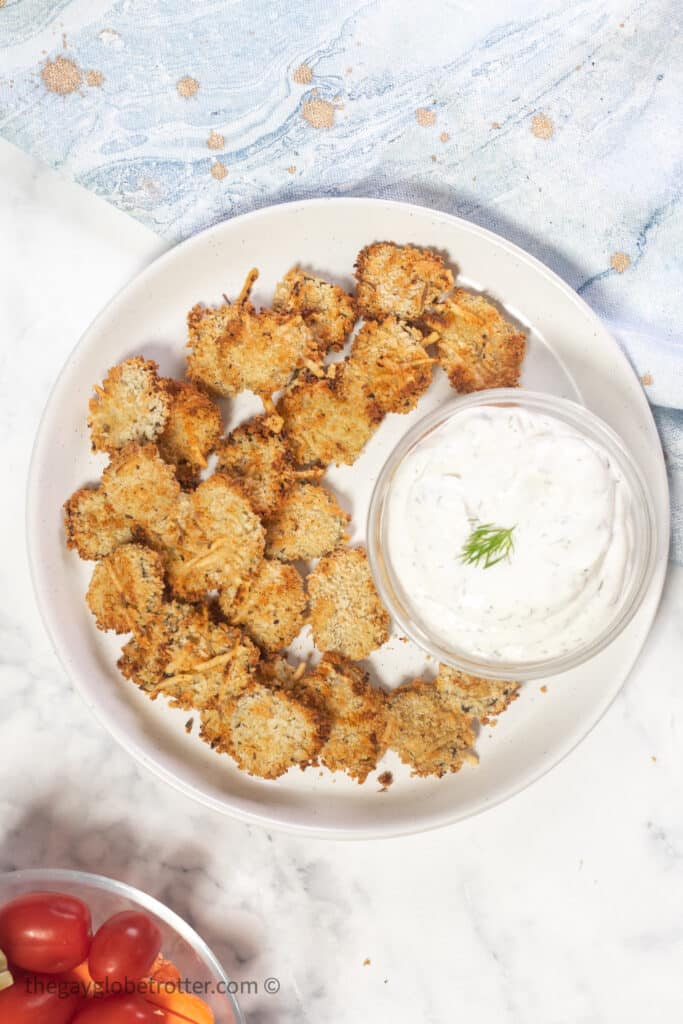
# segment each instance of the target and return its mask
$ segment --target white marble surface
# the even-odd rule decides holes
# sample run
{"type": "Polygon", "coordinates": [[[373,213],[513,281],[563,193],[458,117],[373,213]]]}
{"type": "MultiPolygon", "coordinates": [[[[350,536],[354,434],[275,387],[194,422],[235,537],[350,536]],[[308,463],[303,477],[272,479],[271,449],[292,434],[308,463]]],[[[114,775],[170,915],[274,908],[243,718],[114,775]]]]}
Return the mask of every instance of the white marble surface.
{"type": "Polygon", "coordinates": [[[152,232],[3,143],[0,147],[0,350],[2,357],[0,420],[3,460],[0,680],[4,705],[0,723],[0,869],[31,866],[68,866],[103,872],[143,887],[189,918],[219,953],[236,980],[281,979],[279,995],[248,995],[242,1000],[252,1023],[356,1024],[358,1020],[441,1022],[461,1020],[479,1024],[625,1024],[679,1020],[683,1007],[679,977],[683,943],[683,693],[680,686],[683,609],[683,568],[671,569],[660,614],[639,663],[614,706],[580,748],[549,776],[506,805],[441,833],[397,841],[351,844],[312,842],[247,827],[195,806],[137,767],[90,716],[56,662],[35,609],[24,546],[24,491],[32,440],[51,382],[80,333],[109,297],[163,248],[152,232]]]}

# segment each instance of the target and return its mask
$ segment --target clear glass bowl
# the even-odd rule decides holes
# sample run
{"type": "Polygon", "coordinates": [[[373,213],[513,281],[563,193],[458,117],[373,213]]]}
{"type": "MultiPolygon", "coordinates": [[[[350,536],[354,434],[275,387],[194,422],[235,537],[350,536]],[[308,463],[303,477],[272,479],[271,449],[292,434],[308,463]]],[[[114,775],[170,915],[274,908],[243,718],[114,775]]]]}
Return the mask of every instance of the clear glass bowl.
{"type": "Polygon", "coordinates": [[[474,675],[501,679],[520,680],[546,677],[576,667],[601,651],[622,632],[638,609],[652,577],[657,549],[656,521],[652,500],[639,469],[617,434],[598,417],[579,404],[550,395],[515,389],[495,389],[468,395],[448,403],[420,421],[404,436],[388,458],[376,483],[369,507],[367,537],[368,556],[378,591],[387,608],[403,632],[417,644],[441,662],[474,675]],[[619,469],[632,493],[633,531],[632,570],[611,618],[600,632],[575,649],[560,655],[533,660],[515,662],[481,658],[445,644],[432,635],[413,609],[392,565],[386,512],[395,475],[403,460],[430,435],[452,419],[473,408],[483,406],[513,407],[544,414],[570,426],[578,433],[602,446],[619,469]]]}
{"type": "Polygon", "coordinates": [[[32,869],[0,874],[0,907],[19,895],[35,891],[49,891],[66,893],[84,901],[90,908],[95,929],[106,919],[116,913],[127,910],[142,910],[154,919],[162,934],[162,953],[175,964],[183,978],[202,983],[206,990],[201,996],[210,1006],[214,1014],[216,1024],[245,1024],[243,1015],[230,990],[230,981],[218,960],[203,940],[185,921],[156,899],[126,884],[98,875],[66,869],[32,869]]]}

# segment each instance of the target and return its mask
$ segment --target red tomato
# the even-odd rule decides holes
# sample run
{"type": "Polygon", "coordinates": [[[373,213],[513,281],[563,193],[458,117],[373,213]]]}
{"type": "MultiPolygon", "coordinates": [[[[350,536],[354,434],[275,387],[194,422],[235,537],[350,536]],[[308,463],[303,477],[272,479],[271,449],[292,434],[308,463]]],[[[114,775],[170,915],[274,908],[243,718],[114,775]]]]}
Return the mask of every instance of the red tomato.
{"type": "Polygon", "coordinates": [[[70,1024],[83,1001],[82,997],[72,991],[69,985],[60,989],[60,980],[50,975],[21,975],[15,979],[14,984],[0,993],[0,1021],[15,1024],[70,1024]]]}
{"type": "Polygon", "coordinates": [[[73,1020],[73,1024],[161,1024],[166,1019],[156,1011],[154,1007],[147,1003],[138,995],[114,996],[101,1000],[94,1000],[85,1008],[80,1011],[73,1020]]]}
{"type": "Polygon", "coordinates": [[[83,961],[88,955],[91,937],[91,920],[89,908],[81,901],[71,896],[52,892],[36,892],[17,897],[0,910],[0,945],[11,964],[29,971],[57,973],[71,969],[83,961]]]}
{"type": "Polygon", "coordinates": [[[88,960],[91,976],[95,981],[112,983],[138,980],[148,975],[161,947],[162,937],[159,929],[149,916],[139,911],[124,911],[113,916],[100,927],[93,938],[88,960]]]}

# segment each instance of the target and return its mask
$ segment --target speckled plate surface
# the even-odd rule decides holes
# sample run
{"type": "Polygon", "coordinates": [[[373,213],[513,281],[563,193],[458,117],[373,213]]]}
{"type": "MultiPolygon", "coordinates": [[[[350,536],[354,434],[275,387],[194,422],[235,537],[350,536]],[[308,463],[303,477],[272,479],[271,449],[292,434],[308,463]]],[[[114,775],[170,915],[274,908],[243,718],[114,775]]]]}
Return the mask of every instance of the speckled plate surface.
{"type": "MultiPolygon", "coordinates": [[[[420,207],[368,199],[323,199],[268,208],[230,220],[194,237],[158,259],[114,299],[89,328],[66,363],[48,402],[36,441],[28,491],[28,541],[36,594],[50,635],[67,672],[101,722],[132,755],[166,781],[209,806],[253,822],[319,836],[364,838],[416,832],[442,826],[479,812],[515,794],[557,764],[592,728],[617,694],[644,643],[661,595],[668,548],[668,493],[663,458],[652,416],[637,378],[611,336],[590,309],[565,283],[535,259],[496,235],[454,217],[420,207]],[[214,753],[184,727],[189,713],[151,702],[115,669],[121,639],[98,633],[83,599],[92,567],[64,547],[61,506],[72,490],[99,477],[105,461],[90,452],[86,420],[90,392],[110,366],[137,352],[158,361],[164,375],[183,374],[186,312],[195,302],[217,303],[223,294],[237,294],[251,265],[261,269],[253,300],[269,304],[276,281],[295,262],[351,287],[355,254],[367,243],[385,239],[431,246],[443,251],[458,270],[460,283],[486,291],[530,332],[522,386],[579,400],[603,418],[625,441],[645,475],[656,505],[660,548],[653,580],[642,606],[626,632],[597,657],[577,669],[547,681],[547,693],[536,681],[523,686],[521,695],[494,728],[482,728],[477,744],[481,764],[442,779],[413,779],[392,753],[379,766],[394,773],[393,785],[382,792],[375,773],[362,786],[337,773],[295,769],[275,782],[262,781],[238,771],[228,758],[214,753]]],[[[453,395],[440,370],[430,389],[410,416],[389,415],[354,466],[329,470],[325,480],[353,516],[352,543],[363,542],[369,497],[382,464],[400,436],[420,417],[453,395]]],[[[419,650],[395,637],[367,661],[374,677],[390,687],[425,671],[434,673],[419,650]]],[[[229,427],[258,411],[261,403],[247,394],[229,404],[229,427]]],[[[304,635],[295,646],[303,655],[311,646],[304,635]]]]}

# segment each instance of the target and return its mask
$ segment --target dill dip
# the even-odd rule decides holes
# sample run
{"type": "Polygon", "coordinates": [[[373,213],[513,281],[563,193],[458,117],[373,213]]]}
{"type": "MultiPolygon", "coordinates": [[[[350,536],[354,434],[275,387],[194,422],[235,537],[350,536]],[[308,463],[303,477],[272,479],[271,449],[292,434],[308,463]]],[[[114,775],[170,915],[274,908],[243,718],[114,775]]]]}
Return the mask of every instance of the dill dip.
{"type": "Polygon", "coordinates": [[[611,620],[633,565],[633,495],[626,480],[605,449],[570,425],[538,410],[492,404],[461,411],[430,433],[406,455],[395,472],[386,502],[386,545],[391,566],[415,618],[434,640],[473,658],[512,663],[553,658],[580,648],[597,636],[611,620]]]}

